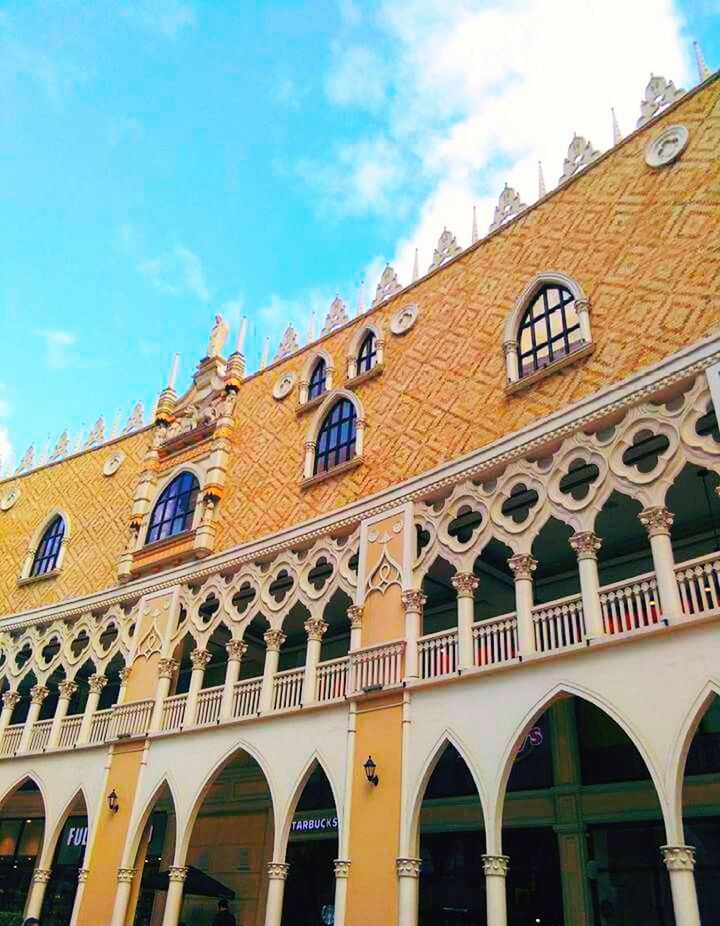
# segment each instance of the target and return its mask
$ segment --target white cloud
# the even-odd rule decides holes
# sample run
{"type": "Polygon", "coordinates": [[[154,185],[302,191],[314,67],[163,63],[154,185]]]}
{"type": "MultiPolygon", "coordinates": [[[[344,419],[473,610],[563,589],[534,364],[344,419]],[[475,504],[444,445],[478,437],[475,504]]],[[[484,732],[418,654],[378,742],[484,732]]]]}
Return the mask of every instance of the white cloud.
{"type": "Polygon", "coordinates": [[[197,18],[194,8],[189,4],[180,0],[132,0],[121,7],[121,12],[123,16],[152,32],[158,34],[167,39],[174,39],[184,29],[195,25],[197,18]]]}
{"type": "Polygon", "coordinates": [[[52,369],[64,369],[72,365],[75,361],[73,349],[78,339],[76,335],[64,330],[55,329],[39,331],[39,335],[45,342],[47,354],[47,364],[52,369]]]}
{"type": "MultiPolygon", "coordinates": [[[[176,245],[172,251],[156,258],[140,260],[137,266],[138,271],[159,291],[171,295],[193,294],[204,303],[210,301],[210,293],[205,278],[201,260],[194,252],[182,245],[176,245]]],[[[132,226],[124,226],[120,233],[121,245],[130,243],[134,240],[131,233],[128,241],[128,229],[132,230],[132,226]]]]}
{"type": "Polygon", "coordinates": [[[335,61],[326,79],[326,93],[331,102],[341,105],[350,104],[370,109],[376,108],[384,104],[387,88],[386,68],[382,58],[372,49],[358,45],[342,49],[335,48],[335,61]]]}

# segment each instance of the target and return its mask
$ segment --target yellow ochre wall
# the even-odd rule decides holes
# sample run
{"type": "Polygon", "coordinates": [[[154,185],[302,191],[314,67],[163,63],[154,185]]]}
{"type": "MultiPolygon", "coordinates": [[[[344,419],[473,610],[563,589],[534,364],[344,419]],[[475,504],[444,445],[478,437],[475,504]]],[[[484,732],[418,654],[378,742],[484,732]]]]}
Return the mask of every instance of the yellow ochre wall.
{"type": "MultiPolygon", "coordinates": [[[[385,371],[357,388],[366,421],[364,465],[305,490],[300,488],[305,438],[313,415],[296,416],[296,392],[280,403],[272,398],[272,386],[285,371],[301,372],[311,347],[243,382],[236,411],[237,428],[223,499],[218,508],[216,551],[256,538],[373,493],[494,440],[665,357],[715,329],[720,318],[720,217],[717,200],[720,177],[720,81],[715,79],[514,222],[366,317],[382,329],[385,340],[385,371]],[[526,283],[542,270],[559,270],[579,281],[590,301],[595,353],[514,396],[506,395],[502,343],[505,320],[526,283]],[[644,147],[665,125],[679,122],[689,129],[689,146],[676,164],[654,171],[644,161],[644,147]],[[421,312],[415,327],[401,338],[389,332],[390,317],[409,301],[417,304],[421,312]]],[[[1,485],[3,490],[19,483],[24,494],[9,512],[0,513],[0,615],[115,585],[117,560],[127,536],[131,498],[149,435],[144,431],[118,443],[129,456],[114,478],[102,477],[102,462],[111,451],[104,447],[1,485]],[[73,527],[61,576],[18,589],[16,583],[31,534],[55,506],[67,509],[73,527]]],[[[362,317],[319,343],[333,358],[336,386],[345,384],[348,346],[366,320],[362,317]]]]}

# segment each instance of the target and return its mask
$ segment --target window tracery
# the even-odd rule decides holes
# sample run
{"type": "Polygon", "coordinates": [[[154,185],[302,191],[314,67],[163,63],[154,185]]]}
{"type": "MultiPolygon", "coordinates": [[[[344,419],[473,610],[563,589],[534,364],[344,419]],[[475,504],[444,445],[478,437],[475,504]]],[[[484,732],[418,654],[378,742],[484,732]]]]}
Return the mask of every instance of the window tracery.
{"type": "Polygon", "coordinates": [[[172,480],[160,495],[152,511],[145,542],[149,544],[177,535],[191,529],[199,490],[199,483],[197,478],[192,472],[184,471],[172,480]]]}

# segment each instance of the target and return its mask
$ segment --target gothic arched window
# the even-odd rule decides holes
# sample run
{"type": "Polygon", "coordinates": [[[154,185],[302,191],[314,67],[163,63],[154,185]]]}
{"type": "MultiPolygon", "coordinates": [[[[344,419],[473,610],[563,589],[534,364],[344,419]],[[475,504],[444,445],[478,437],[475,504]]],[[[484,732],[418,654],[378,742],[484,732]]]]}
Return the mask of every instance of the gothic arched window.
{"type": "Polygon", "coordinates": [[[199,482],[195,475],[189,472],[183,472],[170,482],[160,495],[153,509],[145,543],[149,544],[191,529],[199,488],[199,482]]]}
{"type": "Polygon", "coordinates": [[[50,523],[46,529],[36,549],[30,573],[31,577],[47,574],[57,568],[62,543],[65,533],[65,522],[59,514],[50,523]]]}
{"type": "Polygon", "coordinates": [[[527,376],[565,357],[582,344],[581,326],[575,304],[576,298],[566,286],[555,282],[543,284],[536,292],[521,317],[517,334],[518,365],[520,378],[527,376]]]}
{"type": "Polygon", "coordinates": [[[357,360],[357,375],[367,372],[375,366],[377,358],[377,341],[374,332],[369,332],[364,338],[359,348],[357,360]]]}
{"type": "Polygon", "coordinates": [[[324,473],[331,469],[352,459],[356,455],[357,432],[357,412],[354,404],[348,399],[343,398],[336,402],[325,416],[319,432],[316,445],[314,467],[313,471],[315,475],[324,473]]]}
{"type": "Polygon", "coordinates": [[[308,400],[311,400],[325,393],[327,386],[327,368],[326,361],[321,357],[315,365],[308,386],[308,400]]]}

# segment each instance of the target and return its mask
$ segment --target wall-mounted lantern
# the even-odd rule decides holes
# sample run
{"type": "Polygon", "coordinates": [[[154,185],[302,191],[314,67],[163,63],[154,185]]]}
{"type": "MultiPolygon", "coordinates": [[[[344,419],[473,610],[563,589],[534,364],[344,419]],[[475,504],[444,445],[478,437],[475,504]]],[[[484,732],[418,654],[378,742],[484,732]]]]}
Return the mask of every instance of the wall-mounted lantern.
{"type": "Polygon", "coordinates": [[[369,756],[363,766],[368,782],[376,786],[379,784],[379,779],[376,773],[376,769],[377,767],[371,756],[369,756]]]}

